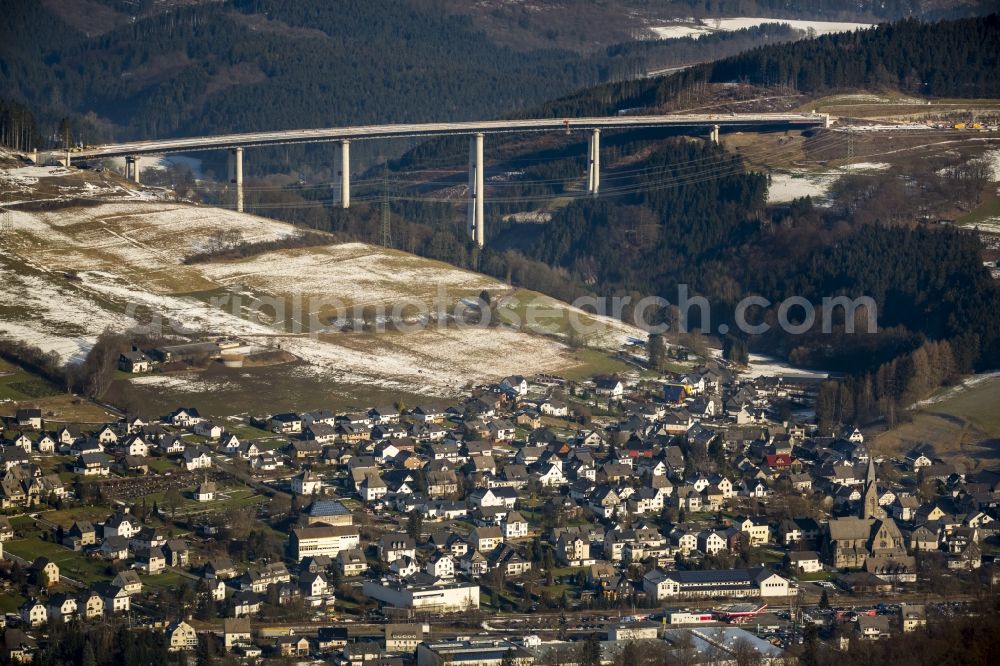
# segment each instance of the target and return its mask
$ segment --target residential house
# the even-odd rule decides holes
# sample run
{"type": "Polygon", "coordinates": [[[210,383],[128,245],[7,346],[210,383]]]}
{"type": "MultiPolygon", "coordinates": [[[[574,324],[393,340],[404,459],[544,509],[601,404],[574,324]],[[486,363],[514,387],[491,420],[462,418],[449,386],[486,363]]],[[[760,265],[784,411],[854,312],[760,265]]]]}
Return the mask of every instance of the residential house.
{"type": "Polygon", "coordinates": [[[166,558],[161,548],[156,547],[145,549],[141,549],[136,554],[135,563],[137,568],[150,575],[157,575],[163,572],[166,566],[166,558]]]}
{"type": "Polygon", "coordinates": [[[212,460],[208,451],[201,447],[196,446],[194,447],[186,448],[181,457],[181,465],[188,471],[193,471],[199,469],[207,469],[212,467],[212,460]]]}
{"type": "Polygon", "coordinates": [[[790,569],[797,572],[806,573],[813,573],[822,571],[822,566],[819,554],[814,551],[790,551],[787,556],[790,569]]]}
{"type": "Polygon", "coordinates": [[[74,473],[86,476],[106,476],[110,474],[112,459],[102,452],[87,452],[80,455],[74,463],[73,469],[74,473]]]}
{"type": "Polygon", "coordinates": [[[122,570],[116,574],[112,581],[112,584],[123,589],[127,594],[131,595],[140,593],[142,589],[142,581],[138,574],[133,570],[122,570]]]}
{"type": "Polygon", "coordinates": [[[23,623],[32,628],[44,625],[48,620],[48,612],[46,606],[40,601],[36,599],[31,599],[22,604],[19,609],[19,613],[23,623]]]}
{"type": "Polygon", "coordinates": [[[377,544],[378,555],[381,561],[390,563],[402,557],[416,558],[416,545],[414,539],[403,533],[387,533],[382,535],[377,544]]]}
{"type": "Polygon", "coordinates": [[[624,394],[624,385],[620,380],[614,377],[601,377],[594,380],[596,395],[606,397],[612,399],[621,399],[624,394]]]}
{"type": "Polygon", "coordinates": [[[116,614],[130,611],[130,595],[122,588],[114,584],[98,583],[94,589],[101,597],[106,613],[116,614]]]}
{"type": "Polygon", "coordinates": [[[167,639],[167,646],[169,652],[192,650],[196,649],[198,645],[198,638],[197,633],[193,627],[181,620],[175,620],[166,627],[165,632],[167,639]]]}
{"type": "Polygon", "coordinates": [[[296,434],[302,432],[303,424],[301,417],[293,413],[282,413],[271,416],[268,420],[267,424],[269,431],[279,434],[296,434]]]}
{"type": "Polygon", "coordinates": [[[59,584],[60,580],[60,570],[57,564],[46,557],[40,556],[33,561],[29,568],[29,574],[34,583],[42,587],[51,587],[59,584]]]}
{"type": "Polygon", "coordinates": [[[505,540],[524,538],[528,535],[529,525],[528,521],[517,511],[511,511],[501,522],[502,533],[505,540]]]}
{"type": "Polygon", "coordinates": [[[103,600],[99,594],[93,590],[83,590],[77,596],[77,604],[78,614],[83,618],[88,620],[101,617],[103,616],[105,609],[103,600]]]}
{"type": "Polygon", "coordinates": [[[927,622],[926,613],[926,609],[923,604],[903,603],[900,606],[900,621],[903,632],[911,632],[926,626],[927,622]]]}
{"type": "Polygon", "coordinates": [[[46,608],[48,619],[53,620],[58,619],[64,622],[68,622],[76,617],[78,610],[78,603],[76,597],[63,593],[58,593],[49,597],[46,603],[46,608]]]}
{"type": "Polygon", "coordinates": [[[337,566],[345,578],[362,575],[368,568],[367,562],[363,550],[357,548],[341,551],[336,557],[337,566]]]}
{"type": "Polygon", "coordinates": [[[503,533],[499,527],[475,527],[470,534],[470,543],[475,550],[484,553],[488,553],[504,542],[503,533]]]}
{"type": "Polygon", "coordinates": [[[855,632],[861,639],[868,640],[877,640],[889,637],[891,634],[890,622],[888,616],[871,616],[863,614],[857,617],[855,624],[855,632]]]}
{"type": "Polygon", "coordinates": [[[294,494],[299,495],[317,495],[322,493],[323,481],[314,473],[307,469],[294,477],[291,482],[291,489],[294,494]]]}
{"type": "Polygon", "coordinates": [[[132,351],[121,353],[118,360],[118,366],[121,371],[129,373],[141,373],[150,372],[152,365],[152,359],[144,353],[134,348],[132,351]]]}
{"type": "Polygon", "coordinates": [[[223,622],[223,643],[226,651],[230,651],[234,648],[251,644],[251,627],[249,618],[226,618],[223,622]]]}

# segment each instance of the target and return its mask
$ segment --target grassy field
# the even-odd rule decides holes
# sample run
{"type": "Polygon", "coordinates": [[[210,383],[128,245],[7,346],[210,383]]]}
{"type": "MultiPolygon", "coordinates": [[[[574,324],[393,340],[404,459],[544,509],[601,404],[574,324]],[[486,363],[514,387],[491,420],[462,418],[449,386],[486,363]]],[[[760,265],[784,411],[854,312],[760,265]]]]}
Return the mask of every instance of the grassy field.
{"type": "MultiPolygon", "coordinates": [[[[204,372],[133,377],[119,373],[104,400],[127,411],[154,419],[180,406],[194,406],[211,417],[321,409],[343,410],[395,402],[443,405],[466,392],[468,384],[496,380],[508,374],[569,373],[578,378],[625,370],[628,366],[590,350],[573,353],[562,344],[568,333],[567,305],[533,292],[513,289],[495,278],[394,250],[358,243],[332,244],[271,252],[238,259],[183,264],[184,257],[204,249],[217,228],[237,229],[247,241],[274,240],[296,233],[289,225],[230,211],[174,203],[126,201],[91,206],[68,205],[56,210],[14,212],[11,220],[17,233],[0,239],[0,277],[10,284],[6,297],[0,292],[0,324],[6,323],[12,336],[78,361],[105,326],[124,330],[133,322],[124,315],[134,305],[140,313],[183,322],[184,327],[238,338],[257,350],[279,351],[298,361],[264,367],[227,368],[212,365],[204,372]],[[354,307],[419,302],[428,307],[443,299],[447,311],[485,289],[496,300],[516,294],[520,302],[510,312],[526,320],[527,301],[541,301],[540,308],[558,314],[553,334],[535,334],[530,328],[433,327],[408,333],[324,332],[314,337],[296,332],[313,312],[330,315],[330,299],[347,308],[347,319],[359,316],[354,307]],[[252,305],[255,298],[288,308],[301,301],[302,310],[272,316],[271,305],[252,305]],[[209,308],[208,301],[224,296],[231,301],[209,308]]],[[[92,404],[59,393],[55,386],[0,368],[0,402],[0,414],[30,400],[40,405],[51,422],[103,423],[113,417],[92,404]]],[[[637,332],[618,322],[586,335],[586,345],[612,351],[637,332]]],[[[72,187],[76,175],[60,172],[48,178],[38,173],[37,189],[72,187]]],[[[236,434],[255,439],[260,433],[241,429],[236,434]]],[[[594,316],[579,314],[585,325],[597,323],[594,316]]],[[[77,187],[95,185],[80,175],[77,187]]]]}
{"type": "MultiPolygon", "coordinates": [[[[240,414],[261,415],[290,410],[299,412],[317,409],[344,410],[402,401],[409,406],[425,402],[447,404],[447,400],[428,398],[415,392],[387,389],[369,385],[333,382],[318,375],[299,371],[300,363],[273,367],[232,369],[217,365],[182,384],[162,386],[137,384],[127,380],[115,381],[106,397],[112,403],[153,416],[165,414],[182,405],[195,405],[203,415],[217,419],[240,414]]],[[[269,434],[243,424],[234,426],[237,436],[256,439],[269,434]]]]}
{"type": "Polygon", "coordinates": [[[9,592],[0,593],[0,613],[16,613],[20,607],[26,600],[23,596],[9,592]]]}
{"type": "Polygon", "coordinates": [[[60,510],[55,510],[46,512],[41,516],[47,521],[58,524],[68,529],[74,522],[81,521],[85,521],[93,523],[99,522],[107,518],[110,512],[107,508],[90,506],[78,506],[60,510]]]}
{"type": "Polygon", "coordinates": [[[144,591],[152,591],[178,588],[185,583],[195,585],[193,580],[174,571],[168,570],[163,573],[151,576],[145,575],[141,576],[144,591]]]}
{"type": "Polygon", "coordinates": [[[875,450],[884,455],[902,456],[915,445],[926,443],[932,444],[937,454],[946,460],[964,464],[969,471],[995,465],[1000,457],[1000,398],[1000,377],[993,376],[969,388],[953,388],[944,390],[933,403],[924,406],[913,415],[911,420],[877,436],[874,442],[875,450]]]}
{"type": "MultiPolygon", "coordinates": [[[[38,212],[16,211],[12,221],[17,233],[1,239],[0,276],[11,286],[6,296],[0,291],[0,317],[12,335],[66,358],[80,359],[105,325],[124,330],[131,324],[127,306],[216,335],[232,335],[260,349],[279,349],[303,361],[283,365],[216,374],[217,383],[183,389],[183,381],[170,386],[136,387],[120,375],[108,401],[147,415],[157,415],[175,408],[186,393],[199,399],[189,402],[212,414],[355,406],[433,395],[450,398],[462,392],[466,381],[485,381],[506,375],[559,370],[572,364],[561,344],[513,329],[447,328],[392,335],[322,334],[320,339],[295,332],[298,324],[309,325],[309,314],[331,308],[330,299],[349,310],[342,313],[350,320],[355,306],[382,305],[390,312],[395,304],[419,302],[435,311],[440,296],[446,311],[486,288],[495,298],[511,289],[491,277],[400,252],[354,242],[271,252],[244,258],[185,265],[182,258],[202,248],[219,226],[240,230],[246,240],[276,239],[296,232],[289,225],[211,208],[175,204],[130,202],[38,212]],[[233,393],[242,394],[243,408],[224,411],[202,406],[207,401],[233,403],[233,393]],[[254,305],[256,297],[286,307],[300,300],[303,310],[272,311],[272,305],[254,305]],[[209,307],[206,298],[226,295],[230,302],[209,307]]],[[[50,396],[53,390],[6,375],[0,386],[0,400],[50,396]]]]}
{"type": "Polygon", "coordinates": [[[30,406],[41,408],[48,428],[54,429],[63,423],[104,423],[117,417],[91,402],[66,393],[45,379],[9,362],[0,359],[0,416],[13,416],[17,408],[30,406]]]}
{"type": "Polygon", "coordinates": [[[993,224],[1000,224],[1000,194],[995,187],[990,187],[984,195],[982,203],[977,207],[966,215],[957,220],[958,224],[965,226],[973,226],[987,222],[992,221],[993,224]]]}
{"type": "Polygon", "coordinates": [[[995,377],[971,389],[959,392],[927,408],[929,413],[951,415],[962,419],[972,426],[993,437],[1000,436],[1000,378],[995,377]]]}
{"type": "Polygon", "coordinates": [[[106,563],[99,560],[88,558],[81,553],[73,551],[49,541],[34,536],[22,539],[6,542],[5,549],[11,553],[30,562],[41,556],[47,557],[59,566],[61,574],[85,584],[109,580],[113,577],[105,572],[106,563]]]}
{"type": "Polygon", "coordinates": [[[895,120],[900,121],[944,117],[967,121],[972,119],[975,114],[990,114],[1000,110],[1000,100],[986,99],[923,99],[891,92],[878,94],[867,93],[855,94],[840,94],[809,101],[800,109],[804,111],[815,111],[843,117],[863,118],[875,120],[895,120]]]}
{"type": "MultiPolygon", "coordinates": [[[[60,394],[58,388],[45,380],[8,363],[4,362],[4,366],[0,368],[0,400],[9,400],[19,402],[28,402],[60,394]]],[[[3,406],[0,411],[12,411],[9,407],[3,406]]]]}
{"type": "Polygon", "coordinates": [[[635,369],[626,363],[603,352],[591,349],[581,349],[573,352],[573,357],[579,364],[562,372],[562,376],[568,380],[577,381],[597,375],[608,375],[630,371],[635,369]]]}

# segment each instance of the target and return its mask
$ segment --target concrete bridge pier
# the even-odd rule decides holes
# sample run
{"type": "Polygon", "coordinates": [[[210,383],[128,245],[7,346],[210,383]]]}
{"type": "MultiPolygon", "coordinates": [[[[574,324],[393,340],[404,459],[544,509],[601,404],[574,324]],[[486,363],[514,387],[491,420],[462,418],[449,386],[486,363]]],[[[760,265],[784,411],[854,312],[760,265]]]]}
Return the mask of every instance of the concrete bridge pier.
{"type": "Polygon", "coordinates": [[[232,170],[231,182],[235,184],[235,208],[237,212],[244,212],[244,206],[243,167],[243,155],[244,149],[241,147],[237,147],[231,150],[232,170]]]}
{"type": "Polygon", "coordinates": [[[709,137],[712,144],[719,145],[720,141],[720,125],[713,125],[710,130],[710,134],[709,137]]]}
{"type": "Polygon", "coordinates": [[[125,175],[127,179],[134,181],[136,184],[140,184],[140,156],[126,156],[126,171],[125,175]]]}
{"type": "Polygon", "coordinates": [[[593,129],[589,144],[588,171],[588,193],[597,196],[600,184],[600,129],[593,129]]]}
{"type": "Polygon", "coordinates": [[[348,209],[350,205],[350,140],[340,140],[341,166],[341,205],[343,209],[348,209]]]}
{"type": "Polygon", "coordinates": [[[484,247],[484,168],[483,164],[484,144],[484,133],[476,133],[470,140],[469,198],[468,217],[468,230],[470,235],[479,247],[484,247]]]}

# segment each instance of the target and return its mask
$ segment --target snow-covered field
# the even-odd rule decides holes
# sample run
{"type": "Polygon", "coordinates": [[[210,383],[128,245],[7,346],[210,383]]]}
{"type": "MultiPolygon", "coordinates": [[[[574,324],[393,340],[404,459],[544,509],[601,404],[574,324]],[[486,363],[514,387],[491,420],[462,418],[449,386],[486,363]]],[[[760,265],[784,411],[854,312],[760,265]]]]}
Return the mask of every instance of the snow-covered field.
{"type": "Polygon", "coordinates": [[[887,170],[892,167],[889,163],[881,162],[857,162],[842,166],[842,170],[847,171],[882,171],[887,170]]]}
{"type": "Polygon", "coordinates": [[[817,371],[793,367],[772,357],[758,354],[749,354],[750,370],[742,375],[751,378],[763,376],[779,376],[825,378],[830,374],[823,371],[817,371]]]}
{"type": "Polygon", "coordinates": [[[238,214],[232,211],[188,205],[144,202],[123,202],[47,211],[11,211],[11,221],[14,233],[7,241],[12,251],[41,270],[104,271],[129,276],[133,287],[160,293],[207,290],[217,286],[202,275],[195,266],[182,266],[184,257],[204,250],[212,234],[220,230],[236,230],[248,242],[277,240],[299,233],[289,225],[254,216],[238,214]]]}
{"type": "Polygon", "coordinates": [[[947,400],[960,394],[985,382],[992,381],[1000,378],[1000,371],[995,371],[977,374],[967,377],[963,381],[956,385],[940,391],[932,396],[913,404],[911,408],[920,408],[932,405],[947,400]]]}
{"type": "Polygon", "coordinates": [[[985,152],[984,151],[983,158],[989,161],[991,169],[991,180],[994,182],[1000,182],[1000,149],[993,149],[985,152]]]}
{"type": "MultiPolygon", "coordinates": [[[[56,353],[65,361],[81,361],[106,326],[121,331],[151,319],[168,333],[185,331],[237,337],[258,348],[280,348],[303,361],[292,372],[333,383],[360,384],[439,395],[453,395],[470,381],[485,381],[511,374],[554,372],[577,364],[564,345],[551,338],[508,327],[447,327],[434,324],[416,332],[348,333],[333,331],[294,333],[285,320],[273,327],[270,318],[247,317],[247,309],[213,302],[209,295],[245,297],[244,304],[271,296],[272,304],[315,297],[338,298],[346,305],[393,304],[410,299],[429,303],[441,293],[451,306],[486,290],[501,299],[510,288],[492,278],[403,253],[358,243],[280,251],[231,261],[183,265],[183,257],[203,249],[218,230],[238,230],[246,241],[278,240],[298,232],[289,225],[232,211],[175,203],[145,201],[145,192],[130,200],[127,191],[113,180],[101,193],[120,191],[118,202],[40,211],[13,210],[10,216],[13,232],[0,238],[0,333],[56,353]]],[[[27,167],[0,171],[0,178],[36,200],[40,185],[79,193],[95,187],[94,174],[55,167],[27,167]]],[[[138,383],[181,392],[213,390],[212,381],[193,375],[135,378],[138,383]]],[[[615,346],[631,332],[621,326],[608,328],[607,345],[615,346]]]]}
{"type": "Polygon", "coordinates": [[[234,388],[233,382],[214,380],[207,380],[196,373],[187,374],[157,374],[138,376],[130,379],[130,383],[142,386],[153,386],[160,389],[185,392],[214,391],[234,388]]]}
{"type": "MultiPolygon", "coordinates": [[[[176,166],[190,170],[194,178],[198,179],[202,178],[202,160],[182,155],[166,155],[162,156],[143,156],[140,165],[141,172],[148,169],[163,170],[176,166]]],[[[125,167],[125,158],[111,158],[103,161],[119,172],[124,173],[125,167]]]]}
{"type": "Polygon", "coordinates": [[[768,191],[768,203],[783,203],[808,196],[816,200],[824,199],[831,186],[839,176],[831,174],[795,173],[775,172],[771,174],[771,181],[768,191]]]}
{"type": "Polygon", "coordinates": [[[975,223],[972,227],[981,231],[991,233],[1000,234],[1000,217],[990,217],[975,223]]]}
{"type": "Polygon", "coordinates": [[[845,22],[749,17],[724,18],[700,20],[690,19],[670,19],[670,25],[650,26],[650,30],[658,39],[671,39],[687,37],[695,37],[716,32],[730,32],[766,24],[786,24],[793,28],[804,32],[813,31],[815,36],[871,28],[872,24],[845,22]]]}
{"type": "Polygon", "coordinates": [[[791,173],[787,172],[772,172],[771,181],[768,192],[768,203],[784,203],[808,196],[812,198],[817,205],[824,205],[824,201],[830,189],[843,174],[883,171],[893,168],[891,164],[884,162],[857,162],[852,164],[845,165],[836,170],[820,173],[805,171],[791,173]]]}
{"type": "MultiPolygon", "coordinates": [[[[720,30],[733,31],[771,23],[781,23],[790,25],[794,29],[805,31],[813,30],[816,35],[822,35],[843,32],[850,32],[860,29],[873,28],[873,24],[811,20],[780,19],[753,17],[737,17],[735,18],[725,18],[717,20],[720,30]]],[[[708,22],[711,27],[716,24],[716,19],[708,22]]]]}
{"type": "MultiPolygon", "coordinates": [[[[99,197],[104,200],[153,201],[162,200],[167,193],[163,190],[138,187],[129,182],[110,178],[105,175],[90,171],[84,172],[59,166],[19,166],[12,168],[0,169],[0,192],[7,194],[9,204],[30,200],[43,200],[56,201],[77,198],[94,198],[99,197]]],[[[10,157],[5,153],[0,153],[0,157],[10,157]]]]}
{"type": "Polygon", "coordinates": [[[696,37],[713,32],[707,26],[693,23],[686,24],[663,26],[651,26],[650,29],[658,39],[673,39],[687,37],[696,37]]]}
{"type": "Polygon", "coordinates": [[[206,264],[202,267],[203,274],[219,284],[231,288],[249,288],[273,295],[299,295],[305,298],[326,298],[348,306],[379,305],[389,306],[404,299],[416,299],[430,307],[438,294],[446,295],[451,303],[458,297],[478,294],[482,290],[502,292],[508,289],[506,285],[488,277],[430,261],[415,261],[412,256],[361,243],[346,243],[337,245],[273,252],[238,261],[206,264]]]}

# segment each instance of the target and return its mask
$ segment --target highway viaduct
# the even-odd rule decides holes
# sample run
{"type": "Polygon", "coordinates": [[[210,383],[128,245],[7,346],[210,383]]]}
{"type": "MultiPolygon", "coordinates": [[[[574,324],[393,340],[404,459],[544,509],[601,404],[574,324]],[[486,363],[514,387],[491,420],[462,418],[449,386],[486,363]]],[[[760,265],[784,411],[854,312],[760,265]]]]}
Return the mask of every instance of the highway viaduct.
{"type": "Polygon", "coordinates": [[[141,156],[220,149],[231,151],[231,181],[235,183],[236,210],[242,212],[244,207],[243,186],[243,155],[245,149],[266,146],[330,142],[339,144],[341,160],[341,207],[350,207],[350,145],[352,141],[400,138],[469,135],[470,140],[468,232],[480,247],[484,245],[484,173],[483,152],[485,135],[528,132],[581,131],[590,133],[588,163],[588,192],[596,196],[600,187],[600,139],[602,129],[676,128],[700,133],[706,131],[710,140],[718,144],[721,129],[756,131],[830,127],[830,114],[804,113],[743,113],[728,114],[625,115],[602,117],[525,119],[382,125],[240,133],[223,135],[153,140],[85,147],[79,151],[66,153],[65,162],[68,167],[73,159],[82,160],[118,157],[126,158],[126,176],[139,183],[141,156]]]}

